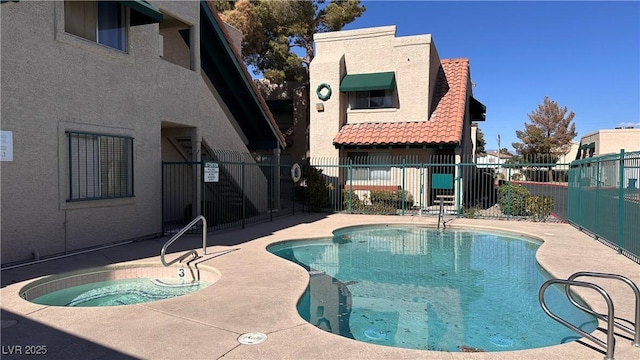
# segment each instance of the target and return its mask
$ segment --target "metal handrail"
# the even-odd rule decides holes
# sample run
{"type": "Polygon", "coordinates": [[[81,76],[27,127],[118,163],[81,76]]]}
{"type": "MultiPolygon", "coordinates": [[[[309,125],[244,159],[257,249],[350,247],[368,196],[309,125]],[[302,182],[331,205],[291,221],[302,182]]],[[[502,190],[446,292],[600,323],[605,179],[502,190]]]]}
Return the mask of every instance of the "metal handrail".
{"type": "Polygon", "coordinates": [[[614,307],[611,299],[607,292],[599,286],[591,283],[572,280],[555,279],[551,279],[543,283],[539,291],[539,301],[544,312],[553,319],[592,341],[606,350],[605,360],[614,360],[615,343],[614,330],[614,307]],[[582,330],[551,312],[547,306],[544,297],[544,293],[549,286],[556,283],[564,285],[566,291],[571,286],[578,286],[590,288],[600,293],[604,298],[607,304],[608,309],[607,330],[607,341],[605,342],[582,330]]]}
{"type": "MultiPolygon", "coordinates": [[[[608,273],[590,272],[576,272],[567,279],[572,281],[581,276],[615,279],[620,280],[630,286],[635,296],[635,307],[634,330],[628,327],[615,321],[614,318],[614,325],[620,329],[629,333],[634,336],[632,344],[635,347],[640,347],[640,291],[634,282],[622,275],[608,273]]],[[[598,313],[579,304],[575,299],[569,290],[565,288],[567,296],[571,303],[582,310],[591,314],[602,320],[607,321],[606,315],[598,313]]]]}
{"type": "Polygon", "coordinates": [[[194,257],[197,257],[197,251],[194,249],[189,251],[175,259],[167,263],[165,259],[165,254],[168,247],[193,226],[197,224],[200,221],[202,221],[202,232],[203,254],[206,255],[207,240],[206,242],[207,223],[205,217],[202,215],[200,215],[195,218],[188,224],[184,227],[163,245],[161,252],[161,261],[164,266],[169,266],[174,263],[183,260],[189,256],[194,254],[194,257]]]}

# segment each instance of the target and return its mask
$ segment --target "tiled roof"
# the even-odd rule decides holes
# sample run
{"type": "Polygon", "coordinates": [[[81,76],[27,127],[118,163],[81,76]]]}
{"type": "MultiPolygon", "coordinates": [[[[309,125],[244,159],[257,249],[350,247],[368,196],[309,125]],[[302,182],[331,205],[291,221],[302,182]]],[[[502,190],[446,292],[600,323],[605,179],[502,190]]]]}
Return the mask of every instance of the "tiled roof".
{"type": "Polygon", "coordinates": [[[436,89],[433,100],[432,112],[429,121],[402,122],[360,123],[344,125],[332,141],[334,145],[355,146],[396,145],[461,144],[467,96],[467,87],[469,79],[469,59],[443,59],[438,76],[436,89]]]}

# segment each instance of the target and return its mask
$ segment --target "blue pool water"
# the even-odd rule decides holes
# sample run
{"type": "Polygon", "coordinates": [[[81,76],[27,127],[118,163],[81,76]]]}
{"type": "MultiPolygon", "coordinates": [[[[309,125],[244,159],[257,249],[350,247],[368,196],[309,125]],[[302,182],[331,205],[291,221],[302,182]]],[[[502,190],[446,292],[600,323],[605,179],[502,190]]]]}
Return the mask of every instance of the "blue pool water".
{"type": "MultiPolygon", "coordinates": [[[[542,311],[538,301],[538,289],[549,277],[534,260],[538,242],[503,234],[474,231],[392,226],[368,226],[343,229],[335,232],[333,238],[316,240],[297,240],[272,245],[268,249],[271,253],[299,264],[309,271],[310,285],[298,305],[299,315],[323,330],[361,341],[396,347],[458,352],[519,350],[554,345],[578,339],[577,334],[551,319],[542,311]]],[[[545,298],[551,310],[589,333],[596,329],[597,320],[572,307],[560,288],[549,288],[545,298]]]]}
{"type": "Polygon", "coordinates": [[[30,301],[39,304],[57,306],[84,307],[128,305],[171,298],[200,290],[211,284],[206,282],[182,282],[176,279],[165,279],[135,278],[131,279],[104,281],[66,288],[46,294],[36,298],[30,301]]]}

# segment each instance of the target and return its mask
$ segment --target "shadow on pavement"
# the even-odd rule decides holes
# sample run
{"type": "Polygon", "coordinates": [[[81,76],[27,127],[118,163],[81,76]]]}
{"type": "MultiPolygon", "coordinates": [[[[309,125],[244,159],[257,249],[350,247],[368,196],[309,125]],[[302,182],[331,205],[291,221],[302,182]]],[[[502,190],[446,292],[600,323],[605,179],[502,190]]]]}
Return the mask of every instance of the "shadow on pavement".
{"type": "Polygon", "coordinates": [[[78,337],[31,320],[6,310],[1,311],[2,324],[1,339],[2,357],[8,359],[80,359],[84,360],[103,359],[135,359],[135,358],[115,350],[78,337]]]}
{"type": "MultiPolygon", "coordinates": [[[[4,287],[11,284],[43,276],[95,267],[105,266],[111,264],[159,256],[163,245],[170,239],[171,235],[151,239],[137,241],[127,244],[70,256],[62,258],[23,266],[11,269],[1,269],[1,286],[4,287]]],[[[249,225],[244,228],[234,228],[208,232],[207,239],[207,246],[234,246],[266,236],[280,230],[304,223],[311,223],[325,218],[328,213],[303,213],[290,216],[283,216],[276,218],[272,221],[263,222],[249,225]]],[[[167,254],[202,248],[202,235],[186,234],[167,249],[167,254]]]]}

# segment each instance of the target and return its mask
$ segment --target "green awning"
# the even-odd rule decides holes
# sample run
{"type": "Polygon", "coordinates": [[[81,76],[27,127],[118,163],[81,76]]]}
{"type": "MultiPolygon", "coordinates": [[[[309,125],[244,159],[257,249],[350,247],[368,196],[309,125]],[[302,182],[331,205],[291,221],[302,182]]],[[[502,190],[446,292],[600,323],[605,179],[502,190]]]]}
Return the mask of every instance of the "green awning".
{"type": "Polygon", "coordinates": [[[345,76],[342,80],[340,86],[340,92],[346,92],[364,91],[375,90],[390,90],[394,88],[395,84],[395,72],[383,72],[381,73],[355,74],[345,76]]]}
{"type": "Polygon", "coordinates": [[[471,120],[474,121],[485,121],[486,119],[486,106],[473,97],[470,97],[470,108],[471,120]]]}
{"type": "Polygon", "coordinates": [[[131,9],[130,24],[132,26],[149,24],[154,23],[158,23],[163,21],[163,15],[158,9],[151,5],[147,1],[139,0],[133,1],[120,1],[121,4],[130,8],[131,9]]]}
{"type": "Polygon", "coordinates": [[[579,150],[591,149],[595,149],[595,142],[592,142],[588,144],[584,144],[579,147],[579,150]]]}

